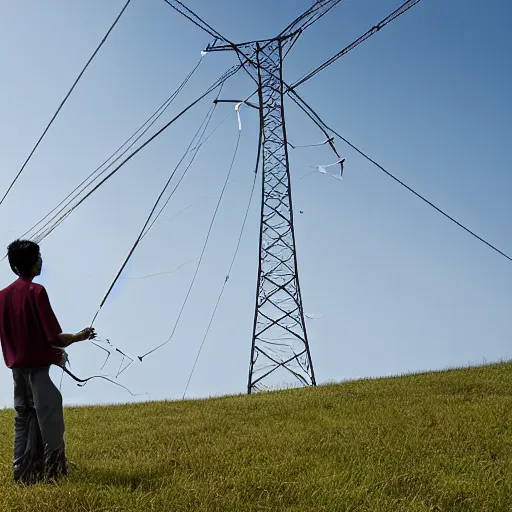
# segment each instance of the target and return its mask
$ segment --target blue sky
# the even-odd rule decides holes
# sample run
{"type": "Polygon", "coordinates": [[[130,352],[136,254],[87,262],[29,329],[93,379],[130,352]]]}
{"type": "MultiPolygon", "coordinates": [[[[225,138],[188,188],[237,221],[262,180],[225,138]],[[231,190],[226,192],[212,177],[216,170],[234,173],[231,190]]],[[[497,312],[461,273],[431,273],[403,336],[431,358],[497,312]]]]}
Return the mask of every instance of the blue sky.
{"type": "MultiPolygon", "coordinates": [[[[296,230],[304,310],[323,317],[307,322],[313,359],[319,383],[510,359],[512,265],[429,208],[339,141],[338,150],[347,158],[343,183],[319,174],[300,180],[309,165],[330,163],[333,155],[324,147],[291,152],[294,205],[305,213],[297,217],[296,230]]],[[[298,90],[331,126],[415,189],[507,253],[512,253],[509,157],[512,77],[509,55],[512,48],[509,1],[423,0],[420,4],[298,90]]],[[[159,0],[134,0],[93,63],[5,203],[0,208],[0,245],[4,247],[43,216],[143,123],[195,65],[210,38],[159,0]]],[[[88,325],[157,195],[212,103],[207,99],[121,170],[43,242],[44,273],[41,277],[64,330],[73,332],[88,325]]],[[[24,3],[0,0],[0,118],[0,190],[5,190],[74,79],[125,1],[24,3]]],[[[169,338],[194,270],[193,263],[172,274],[141,280],[125,279],[170,271],[199,255],[235,145],[238,128],[234,114],[204,147],[165,214],[139,248],[97,320],[97,331],[129,354],[139,355],[169,338]],[[177,211],[212,193],[182,215],[169,219],[177,211]]],[[[199,276],[172,342],[123,374],[119,381],[147,399],[180,399],[231,259],[249,196],[257,142],[258,114],[248,109],[242,112],[242,139],[232,178],[219,212],[199,276]]],[[[254,198],[239,255],[186,396],[194,397],[244,392],[247,378],[257,269],[258,195],[254,198]]],[[[391,0],[346,1],[304,35],[286,61],[285,78],[291,82],[341,49],[400,4],[391,0]]],[[[311,4],[311,0],[243,2],[190,0],[187,4],[233,41],[270,37],[311,4]]],[[[210,54],[160,123],[170,119],[237,59],[231,54],[210,54]]],[[[62,386],[65,403],[99,403],[132,401],[127,392],[98,379],[81,388],[65,376],[62,386]]],[[[293,145],[321,142],[323,135],[292,105],[287,105],[289,138],[293,145]]],[[[98,372],[103,362],[101,351],[85,343],[69,349],[73,372],[84,377],[98,372]]],[[[242,74],[225,85],[223,98],[246,97],[254,85],[242,74]]],[[[0,370],[0,406],[11,406],[10,371],[0,370]]],[[[14,278],[5,262],[0,267],[0,285],[6,285],[14,278]]],[[[233,106],[220,105],[212,123],[220,122],[233,106]]],[[[107,370],[115,373],[121,359],[115,359],[107,370]]]]}

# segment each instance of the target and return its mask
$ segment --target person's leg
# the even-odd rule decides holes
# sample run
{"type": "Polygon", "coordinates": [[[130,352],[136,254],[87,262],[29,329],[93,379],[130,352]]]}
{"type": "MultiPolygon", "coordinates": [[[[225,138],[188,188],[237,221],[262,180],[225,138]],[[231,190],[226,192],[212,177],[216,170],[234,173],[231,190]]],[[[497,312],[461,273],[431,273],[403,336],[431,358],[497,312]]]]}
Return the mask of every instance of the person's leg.
{"type": "Polygon", "coordinates": [[[67,463],[65,455],[65,451],[64,434],[65,430],[63,412],[62,395],[49,376],[49,366],[32,370],[30,376],[30,380],[37,417],[41,432],[44,445],[44,472],[47,479],[57,478],[67,474],[67,463]]]}
{"type": "Polygon", "coordinates": [[[30,371],[26,369],[13,369],[14,393],[14,406],[17,413],[15,420],[14,451],[12,468],[14,480],[20,482],[27,484],[34,483],[40,479],[42,474],[43,456],[43,445],[33,401],[31,389],[28,376],[30,371]]]}

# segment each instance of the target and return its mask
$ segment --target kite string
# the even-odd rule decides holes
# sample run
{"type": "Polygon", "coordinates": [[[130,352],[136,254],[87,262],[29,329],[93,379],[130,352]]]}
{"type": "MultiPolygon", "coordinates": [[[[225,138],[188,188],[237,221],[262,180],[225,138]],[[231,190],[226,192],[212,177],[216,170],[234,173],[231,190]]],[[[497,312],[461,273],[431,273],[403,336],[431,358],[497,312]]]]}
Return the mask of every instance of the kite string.
{"type": "MultiPolygon", "coordinates": [[[[122,373],[131,365],[134,360],[134,359],[129,356],[125,354],[120,350],[116,348],[107,340],[107,342],[113,349],[117,351],[123,355],[123,358],[127,356],[130,360],[130,363],[123,369],[119,371],[116,377],[117,377],[122,373]]],[[[215,106],[216,104],[214,103],[213,107],[210,111],[210,116],[209,114],[208,120],[204,127],[204,129],[199,140],[204,136],[204,134],[213,115],[213,111],[215,110],[215,106]]],[[[93,343],[94,345],[103,350],[107,352],[107,357],[102,367],[103,368],[108,360],[111,354],[111,352],[107,349],[98,345],[95,343],[93,343]]],[[[114,383],[114,384],[118,385],[120,385],[103,376],[94,376],[88,379],[79,380],[80,382],[84,382],[84,384],[93,378],[102,378],[114,383]]],[[[199,144],[195,153],[194,158],[197,153],[202,145],[203,144],[199,144]]],[[[220,83],[220,87],[219,96],[224,83],[222,80],[220,83]]],[[[191,144],[193,143],[196,137],[196,135],[193,139],[191,144]]],[[[74,380],[78,380],[78,379],[73,376],[74,380]]],[[[214,134],[212,133],[211,133],[208,138],[212,135],[214,134]]],[[[96,319],[96,317],[99,312],[99,310],[95,317],[96,319]]],[[[229,74],[225,74],[226,77],[229,74]]],[[[190,168],[190,163],[189,166],[190,168]]],[[[162,209],[160,212],[161,213],[162,209]]],[[[133,395],[136,396],[138,395],[133,395]]]]}
{"type": "Polygon", "coordinates": [[[105,376],[101,375],[96,375],[89,377],[85,379],[82,379],[76,376],[69,370],[65,366],[58,366],[73,379],[77,382],[80,387],[84,386],[90,381],[94,379],[102,379],[107,381],[127,391],[131,395],[135,397],[140,396],[146,395],[149,393],[144,393],[134,394],[130,389],[123,385],[118,382],[116,382],[109,378],[105,376]]]}
{"type": "Polygon", "coordinates": [[[166,345],[171,341],[173,337],[185,308],[199,272],[215,221],[226,189],[232,172],[238,151],[242,132],[239,129],[235,148],[229,169],[218,201],[212,218],[209,227],[207,234],[199,259],[197,266],[186,295],[183,302],[177,318],[170,336],[167,340],[149,351],[143,355],[138,357],[141,362],[145,356],[147,356],[166,345]]]}
{"type": "MultiPolygon", "coordinates": [[[[126,386],[114,381],[103,375],[96,375],[85,379],[81,379],[74,375],[71,371],[66,368],[66,364],[70,365],[69,361],[69,356],[62,359],[60,363],[56,365],[62,370],[59,387],[60,392],[62,389],[62,385],[64,373],[66,373],[71,376],[73,380],[77,381],[82,388],[86,383],[95,378],[100,378],[106,380],[111,383],[126,390],[134,397],[144,395],[149,393],[136,394],[132,393],[126,386]]],[[[120,370],[116,376],[116,378],[133,363],[133,358],[132,358],[113,346],[109,340],[104,341],[107,343],[123,355],[123,362],[125,357],[129,359],[130,363],[121,371],[120,370]]],[[[89,341],[97,347],[107,352],[107,358],[101,369],[103,369],[111,354],[109,350],[102,347],[93,341],[89,341]]],[[[96,341],[102,341],[101,339],[96,341]]],[[[59,346],[54,348],[60,348],[59,346]]]]}
{"type": "MultiPolygon", "coordinates": [[[[215,193],[210,193],[184,207],[180,210],[169,216],[166,216],[161,219],[161,221],[170,221],[177,217],[186,211],[207,199],[211,197],[218,196],[219,192],[213,192],[215,193]]],[[[234,179],[236,180],[232,180],[227,184],[230,185],[236,182],[238,180],[234,179]]]]}
{"type": "MultiPolygon", "coordinates": [[[[137,247],[147,232],[146,230],[165,192],[169,186],[171,181],[181,164],[189,153],[192,146],[197,138],[201,139],[205,132],[216,108],[216,103],[213,103],[199,127],[182,157],[169,177],[153,206],[143,226],[132,247],[107,291],[91,323],[91,328],[107,299],[137,247]]],[[[190,167],[190,163],[162,208],[149,228],[150,230],[158,217],[166,206],[181,182],[190,167]]],[[[222,85],[219,91],[219,96],[222,90],[222,85]]],[[[198,154],[199,147],[194,156],[198,154]]]]}
{"type": "MultiPolygon", "coordinates": [[[[182,268],[192,263],[198,259],[199,258],[195,258],[183,263],[174,269],[170,271],[157,273],[144,276],[136,277],[124,277],[124,279],[131,280],[143,280],[163,275],[167,275],[172,274],[176,272],[182,268]]],[[[121,278],[123,278],[122,275],[121,278]]]]}
{"type": "Polygon", "coordinates": [[[240,232],[238,238],[236,247],[226,276],[206,330],[201,343],[188,379],[182,398],[184,399],[188,389],[199,358],[217,312],[217,310],[223,295],[234,265],[236,258],[238,254],[243,234],[247,221],[254,193],[261,154],[261,149],[263,133],[262,127],[260,126],[257,157],[252,185],[248,202],[240,232]]]}
{"type": "MultiPolygon", "coordinates": [[[[203,140],[204,135],[207,129],[215,111],[216,104],[214,101],[214,107],[211,111],[210,115],[207,120],[203,130],[201,134],[198,139],[199,143],[194,149],[188,149],[187,152],[192,152],[193,154],[182,175],[176,184],[170,195],[160,209],[160,210],[142,235],[141,240],[146,236],[160,217],[163,212],[187,173],[194,162],[200,150],[206,141],[212,136],[215,131],[211,133],[207,138],[203,140]]],[[[222,91],[222,87],[221,85],[217,98],[219,97],[222,91]]]]}

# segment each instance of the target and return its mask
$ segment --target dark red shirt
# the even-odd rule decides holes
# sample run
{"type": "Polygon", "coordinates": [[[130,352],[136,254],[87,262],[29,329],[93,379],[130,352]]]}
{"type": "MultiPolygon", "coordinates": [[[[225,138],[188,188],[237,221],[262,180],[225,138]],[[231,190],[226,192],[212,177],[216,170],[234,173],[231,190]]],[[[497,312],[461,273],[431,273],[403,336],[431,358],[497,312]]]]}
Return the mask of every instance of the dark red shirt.
{"type": "Polygon", "coordinates": [[[53,311],[46,291],[44,287],[25,279],[20,278],[0,292],[0,338],[5,364],[10,368],[32,368],[51,365],[59,362],[61,358],[61,352],[51,347],[56,343],[58,335],[63,332],[53,311]]]}

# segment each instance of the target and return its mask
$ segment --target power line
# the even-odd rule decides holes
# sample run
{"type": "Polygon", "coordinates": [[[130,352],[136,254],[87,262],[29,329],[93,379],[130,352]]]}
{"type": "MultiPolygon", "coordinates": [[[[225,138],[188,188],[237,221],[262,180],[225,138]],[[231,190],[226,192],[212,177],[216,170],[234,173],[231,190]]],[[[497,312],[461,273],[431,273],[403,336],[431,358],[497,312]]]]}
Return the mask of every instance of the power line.
{"type": "Polygon", "coordinates": [[[202,350],[209,333],[219,305],[223,295],[238,253],[248,217],[256,183],[257,173],[259,165],[261,153],[261,146],[263,131],[260,125],[260,132],[258,144],[258,149],[253,181],[247,207],[233,256],[225,279],[215,305],[208,325],[201,343],[191,371],[183,395],[183,399],[184,399],[190,383],[202,350]]]}
{"type": "MultiPolygon", "coordinates": [[[[334,61],[345,55],[382,28],[394,19],[420,1],[421,0],[414,0],[414,4],[408,6],[407,9],[403,10],[403,6],[399,8],[378,24],[357,39],[336,55],[334,61]],[[384,25],[380,26],[385,20],[386,22],[384,25]],[[394,15],[399,11],[399,14],[394,15]]],[[[295,82],[292,86],[283,81],[283,85],[285,86],[285,93],[287,94],[310,78],[309,76],[312,72],[295,82]]],[[[258,68],[255,62],[252,60],[243,52],[237,48],[235,48],[236,53],[242,55],[254,68],[258,68]]],[[[296,42],[302,31],[297,31],[291,41],[290,47],[285,54],[285,56],[296,42]]],[[[266,55],[265,52],[266,44],[260,48],[260,51],[266,55]]],[[[244,68],[244,69],[255,82],[254,77],[244,68]]],[[[281,78],[271,74],[274,79],[279,80],[281,78]]],[[[257,93],[256,89],[250,97],[257,93]]],[[[326,67],[327,63],[322,64],[326,67]]],[[[321,70],[317,68],[319,73],[321,70]]],[[[408,4],[411,0],[405,3],[408,4]]],[[[303,16],[308,13],[306,12],[303,16]]]]}
{"type": "Polygon", "coordinates": [[[166,4],[186,18],[199,28],[206,32],[211,36],[217,39],[221,39],[227,43],[233,45],[230,41],[225,38],[217,31],[212,27],[203,19],[186,6],[179,0],[164,0],[166,4]],[[177,6],[173,4],[179,4],[177,6]]]}
{"type": "Polygon", "coordinates": [[[53,123],[57,117],[66,102],[88,67],[99,51],[105,42],[127,8],[131,1],[132,0],[128,0],[124,6],[102,40],[89,59],[78,76],[56,111],[40,137],[22,166],[0,201],[0,205],[2,204],[22,173],[53,123]]]}
{"type": "Polygon", "coordinates": [[[71,208],[60,218],[45,232],[38,238],[39,242],[45,238],[59,225],[79,206],[115,174],[129,161],[138,153],[152,142],[188,111],[208,95],[220,86],[237,72],[238,72],[241,66],[240,65],[234,66],[223,75],[200,96],[190,104],[146,141],[121,162],[119,165],[104,178],[77,203],[71,208]]]}
{"type": "Polygon", "coordinates": [[[216,40],[220,39],[228,45],[230,49],[235,51],[240,62],[241,67],[248,73],[251,78],[253,78],[249,71],[245,69],[245,64],[249,63],[254,66],[255,65],[251,58],[244,53],[240,48],[241,45],[236,45],[217,31],[203,19],[189,8],[184,5],[180,0],[164,0],[166,4],[182,15],[211,36],[216,38],[212,46],[207,47],[211,50],[213,50],[215,46],[216,40]],[[241,55],[247,62],[242,62],[241,55]],[[173,4],[179,4],[177,6],[173,4]]]}
{"type": "Polygon", "coordinates": [[[508,260],[512,262],[512,257],[502,251],[455,219],[415,190],[406,184],[354,145],[344,137],[328,126],[310,106],[297,94],[295,90],[291,90],[292,95],[291,98],[302,110],[306,112],[311,119],[318,125],[334,134],[358,153],[378,168],[395,181],[453,223],[490,248],[508,260]]]}
{"type": "MultiPolygon", "coordinates": [[[[199,134],[201,133],[200,139],[207,129],[216,106],[215,102],[210,108],[193,137],[183,156],[173,170],[157,198],[144,224],[131,249],[125,259],[101,302],[98,310],[91,323],[92,326],[112,290],[145,234],[145,231],[153,216],[162,198],[181,164],[184,160],[189,152],[199,134]]],[[[190,167],[190,164],[185,170],[182,176],[173,190],[164,206],[166,205],[178,187],[190,167]]],[[[156,218],[160,215],[163,210],[160,211],[156,218]]]]}
{"type": "Polygon", "coordinates": [[[223,188],[215,209],[199,259],[197,266],[186,295],[180,310],[173,329],[169,338],[163,343],[154,348],[143,355],[138,357],[141,362],[145,356],[147,356],[164,346],[171,341],[173,337],[187,303],[201,266],[208,243],[216,217],[231,175],[238,151],[241,135],[241,130],[239,130],[236,145],[228,172],[224,183],[223,188]]]}
{"type": "Polygon", "coordinates": [[[140,140],[167,110],[179,94],[187,84],[202,62],[202,56],[198,63],[191,71],[180,85],[160,106],[124,143],[67,195],[64,199],[33,226],[22,235],[22,239],[35,229],[53,213],[64,204],[64,205],[58,212],[33,234],[33,238],[36,238],[39,234],[44,233],[45,229],[49,225],[83,192],[118,161],[140,140]],[[92,181],[89,180],[96,175],[92,181]],[[100,173],[98,172],[105,167],[100,173]]]}
{"type": "Polygon", "coordinates": [[[394,20],[406,12],[420,2],[420,0],[407,0],[402,5],[356,40],[335,55],[302,78],[296,81],[289,89],[294,89],[307,81],[342,57],[347,53],[368,39],[394,20]]]}
{"type": "MultiPolygon", "coordinates": [[[[345,55],[375,33],[419,2],[421,0],[409,0],[388,16],[378,24],[357,39],[338,54],[334,60],[338,59],[345,55]]],[[[319,2],[300,16],[293,22],[280,34],[285,37],[287,33],[301,21],[308,16],[326,6],[330,0],[325,0],[319,2]]],[[[300,27],[297,31],[289,33],[290,41],[290,45],[284,56],[286,56],[296,42],[303,31],[305,27],[300,27]]],[[[310,78],[309,73],[307,76],[299,80],[292,87],[283,81],[286,95],[291,92],[297,87],[310,78]]],[[[317,21],[333,8],[339,1],[330,4],[328,9],[310,21],[306,28],[317,21]]],[[[237,47],[234,47],[240,61],[240,54],[254,67],[257,68],[256,63],[237,47]]],[[[268,56],[265,52],[266,45],[273,40],[267,40],[265,45],[260,48],[260,52],[268,56]]],[[[330,145],[335,154],[340,157],[331,140],[330,145]]],[[[317,125],[329,139],[327,132],[317,122],[317,125]]],[[[244,69],[254,81],[256,81],[250,72],[244,68],[244,69]]],[[[281,80],[281,77],[271,74],[274,79],[281,80]]],[[[250,97],[257,93],[257,90],[250,95],[250,97]]],[[[317,68],[317,73],[322,70],[317,68]]],[[[251,43],[243,43],[246,45],[251,43]]],[[[327,63],[323,66],[327,67],[327,63]]]]}
{"type": "MultiPolygon", "coordinates": [[[[100,173],[85,187],[80,191],[70,200],[41,228],[34,234],[34,237],[42,236],[41,239],[45,237],[59,225],[63,222],[67,216],[71,213],[72,209],[69,211],[54,224],[50,230],[44,231],[47,226],[54,222],[57,217],[83,192],[103,175],[131,149],[149,130],[156,122],[167,110],[181,91],[189,81],[193,73],[198,67],[202,59],[177,89],[148,120],[136,133],[144,128],[142,132],[138,134],[134,140],[100,173]],[[40,235],[42,232],[44,236],[40,235]]],[[[115,153],[95,170],[86,180],[86,181],[102,167],[107,162],[115,155],[115,153]]],[[[133,136],[132,136],[118,150],[122,148],[133,136]]]]}
{"type": "Polygon", "coordinates": [[[315,2],[313,6],[297,18],[284,30],[280,33],[278,37],[286,37],[296,32],[303,33],[305,30],[318,21],[335,7],[341,0],[323,0],[315,2]],[[301,21],[303,25],[300,25],[301,21]]]}
{"type": "Polygon", "coordinates": [[[512,262],[512,258],[457,221],[452,217],[397,178],[335,131],[327,126],[311,107],[296,93],[295,88],[308,80],[353,49],[377,32],[382,28],[417,4],[421,0],[408,0],[397,9],[378,24],[364,34],[332,58],[301,79],[296,82],[291,86],[287,86],[287,92],[292,94],[291,99],[314,121],[324,134],[328,136],[325,129],[329,130],[392,178],[440,213],[483,243],[512,262]]]}

